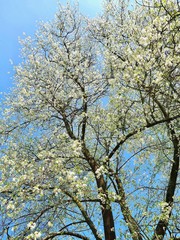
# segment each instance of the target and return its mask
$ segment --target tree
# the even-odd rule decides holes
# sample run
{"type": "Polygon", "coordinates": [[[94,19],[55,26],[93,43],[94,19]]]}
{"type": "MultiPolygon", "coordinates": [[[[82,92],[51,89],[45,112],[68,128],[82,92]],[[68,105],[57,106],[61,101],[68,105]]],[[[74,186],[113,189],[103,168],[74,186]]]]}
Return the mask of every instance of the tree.
{"type": "Polygon", "coordinates": [[[179,40],[179,1],[163,0],[136,4],[132,7],[123,1],[107,1],[102,16],[95,19],[85,19],[79,12],[77,7],[61,7],[53,22],[41,24],[34,38],[28,37],[22,40],[22,64],[16,67],[16,84],[11,94],[7,96],[3,109],[3,118],[1,122],[1,182],[0,186],[1,210],[0,233],[3,239],[94,239],[98,240],[131,239],[135,240],[150,239],[179,239],[180,223],[178,219],[178,197],[179,143],[180,139],[179,130],[179,53],[180,49],[179,40]]]}

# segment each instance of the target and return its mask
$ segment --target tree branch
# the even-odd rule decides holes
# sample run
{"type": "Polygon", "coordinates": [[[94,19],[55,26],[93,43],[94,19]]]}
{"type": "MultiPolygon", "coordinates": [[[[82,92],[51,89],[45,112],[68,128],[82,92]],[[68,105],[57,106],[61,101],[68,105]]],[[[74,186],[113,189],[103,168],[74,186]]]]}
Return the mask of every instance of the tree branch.
{"type": "Polygon", "coordinates": [[[58,232],[50,233],[49,236],[46,237],[41,240],[47,240],[55,238],[57,236],[65,236],[63,235],[71,236],[84,240],[90,240],[89,238],[78,233],[76,233],[69,231],[62,231],[58,232]]]}
{"type": "Polygon", "coordinates": [[[180,115],[176,115],[176,116],[168,118],[167,118],[153,122],[154,123],[146,123],[148,124],[138,129],[131,132],[125,136],[124,135],[123,139],[119,142],[117,144],[110,153],[108,157],[110,159],[115,153],[123,143],[131,137],[138,133],[139,132],[141,132],[148,128],[150,128],[159,124],[169,122],[174,120],[180,118],[180,115]]]}

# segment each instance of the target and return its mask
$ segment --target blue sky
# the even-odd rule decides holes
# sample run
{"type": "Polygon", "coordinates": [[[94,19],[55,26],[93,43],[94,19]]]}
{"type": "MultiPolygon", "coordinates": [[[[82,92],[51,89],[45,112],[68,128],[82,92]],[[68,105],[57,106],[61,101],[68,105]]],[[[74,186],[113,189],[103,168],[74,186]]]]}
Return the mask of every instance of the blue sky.
{"type": "MultiPolygon", "coordinates": [[[[0,0],[0,92],[9,92],[10,87],[12,87],[13,71],[13,65],[16,65],[22,61],[19,57],[20,51],[20,46],[18,42],[18,37],[23,37],[23,31],[28,35],[32,35],[38,27],[37,21],[43,20],[46,21],[53,19],[58,7],[58,0],[4,0],[0,0]],[[13,62],[12,66],[10,62],[10,58],[13,62]]],[[[96,16],[100,11],[103,0],[79,0],[79,4],[81,11],[85,14],[89,16],[96,16]]],[[[66,5],[66,0],[59,0],[62,5],[66,5]]],[[[73,0],[69,1],[73,3],[73,0]]]]}

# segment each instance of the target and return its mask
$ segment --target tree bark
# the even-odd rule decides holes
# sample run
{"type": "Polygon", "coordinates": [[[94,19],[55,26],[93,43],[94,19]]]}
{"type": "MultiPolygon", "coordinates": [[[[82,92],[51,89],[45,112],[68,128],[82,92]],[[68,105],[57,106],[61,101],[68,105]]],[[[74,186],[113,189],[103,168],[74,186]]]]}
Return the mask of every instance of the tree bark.
{"type": "Polygon", "coordinates": [[[129,230],[131,234],[132,239],[135,240],[143,240],[140,230],[140,229],[136,221],[133,217],[129,208],[126,202],[125,192],[121,181],[119,177],[116,174],[116,181],[119,193],[120,199],[118,201],[120,205],[121,209],[124,219],[127,224],[129,230]]]}
{"type": "Polygon", "coordinates": [[[91,155],[86,147],[84,143],[82,145],[82,149],[83,153],[87,160],[94,174],[99,193],[102,194],[103,194],[104,198],[103,200],[100,200],[101,210],[103,221],[104,230],[105,240],[114,240],[116,239],[115,228],[114,220],[112,210],[108,200],[107,189],[106,183],[103,176],[102,175],[98,178],[96,175],[96,171],[98,168],[99,167],[96,161],[91,155]]]}
{"type": "Polygon", "coordinates": [[[165,203],[167,203],[165,208],[164,211],[166,211],[166,217],[162,216],[157,224],[154,235],[153,240],[161,240],[164,238],[168,225],[172,210],[174,199],[173,199],[176,187],[178,174],[179,166],[180,155],[179,154],[179,142],[178,138],[175,134],[174,130],[171,130],[172,141],[174,149],[173,162],[170,174],[168,186],[166,194],[165,203]]]}
{"type": "Polygon", "coordinates": [[[100,192],[104,197],[105,195],[104,201],[100,200],[101,209],[103,221],[104,230],[105,240],[114,240],[116,239],[115,228],[113,215],[111,207],[109,203],[107,194],[106,189],[106,185],[103,176],[102,176],[98,179],[96,179],[97,183],[98,189],[101,189],[100,192]]]}

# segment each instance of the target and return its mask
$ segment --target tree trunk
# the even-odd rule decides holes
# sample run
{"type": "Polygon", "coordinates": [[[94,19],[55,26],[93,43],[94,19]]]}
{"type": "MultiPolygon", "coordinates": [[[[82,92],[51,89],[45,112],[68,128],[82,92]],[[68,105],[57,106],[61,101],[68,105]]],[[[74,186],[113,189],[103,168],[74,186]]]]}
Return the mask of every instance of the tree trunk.
{"type": "Polygon", "coordinates": [[[172,130],[171,129],[172,141],[174,147],[174,151],[173,162],[169,179],[168,187],[167,189],[165,203],[167,203],[167,205],[165,207],[164,211],[166,211],[166,217],[162,217],[159,221],[155,230],[153,240],[161,240],[164,238],[168,225],[172,210],[174,199],[173,200],[175,190],[176,188],[178,174],[179,166],[179,162],[180,158],[179,153],[179,141],[175,134],[176,133],[172,130]]]}
{"type": "Polygon", "coordinates": [[[109,203],[109,199],[108,199],[106,183],[104,179],[103,175],[102,175],[99,177],[96,176],[96,171],[98,168],[99,167],[96,161],[91,155],[89,151],[86,147],[85,143],[82,144],[82,149],[83,153],[87,160],[94,174],[96,181],[96,182],[98,189],[99,194],[102,194],[103,198],[103,200],[100,200],[101,209],[103,221],[104,230],[105,240],[115,240],[116,238],[114,220],[113,215],[111,207],[109,203]]]}
{"type": "Polygon", "coordinates": [[[135,240],[143,240],[140,230],[140,229],[136,221],[133,217],[129,208],[126,202],[125,192],[121,181],[119,177],[116,174],[116,181],[118,188],[120,198],[119,202],[124,219],[127,224],[129,230],[131,234],[132,239],[135,240]]]}
{"type": "Polygon", "coordinates": [[[103,221],[104,230],[105,240],[114,240],[116,239],[115,230],[114,220],[112,211],[111,206],[110,206],[108,197],[107,193],[106,184],[104,179],[102,175],[101,174],[100,178],[96,178],[97,185],[99,190],[99,193],[104,197],[103,200],[100,201],[103,221]]]}
{"type": "Polygon", "coordinates": [[[105,240],[115,240],[116,238],[115,232],[114,221],[112,213],[112,210],[110,209],[102,209],[103,222],[104,228],[105,240]]]}

